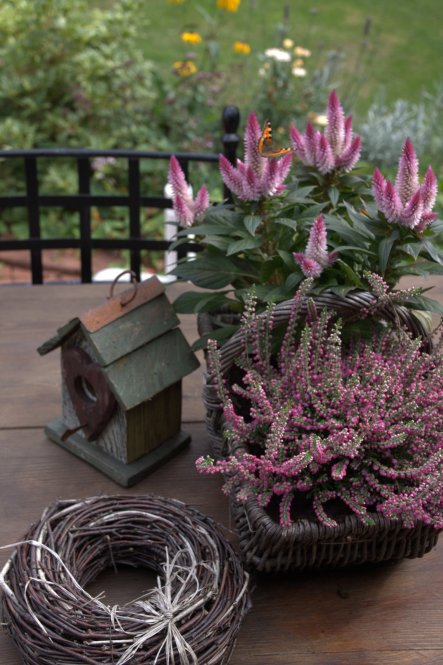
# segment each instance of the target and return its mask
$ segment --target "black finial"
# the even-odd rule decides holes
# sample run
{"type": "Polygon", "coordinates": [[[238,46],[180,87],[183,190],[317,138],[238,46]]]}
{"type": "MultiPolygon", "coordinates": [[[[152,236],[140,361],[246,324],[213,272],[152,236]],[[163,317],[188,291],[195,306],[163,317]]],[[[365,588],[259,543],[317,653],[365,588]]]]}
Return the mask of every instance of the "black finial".
{"type": "Polygon", "coordinates": [[[239,126],[240,118],[240,113],[238,107],[232,105],[228,105],[224,107],[222,115],[222,123],[224,130],[226,134],[236,134],[239,126]]]}

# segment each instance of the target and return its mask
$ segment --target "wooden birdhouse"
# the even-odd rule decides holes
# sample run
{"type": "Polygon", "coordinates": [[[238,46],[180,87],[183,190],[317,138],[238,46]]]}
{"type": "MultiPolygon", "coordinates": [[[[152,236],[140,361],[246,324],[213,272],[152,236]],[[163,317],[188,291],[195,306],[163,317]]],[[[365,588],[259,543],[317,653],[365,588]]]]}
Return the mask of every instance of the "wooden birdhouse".
{"type": "Polygon", "coordinates": [[[190,441],[190,437],[181,430],[182,378],[196,369],[199,364],[178,326],[179,321],[164,292],[166,288],[154,277],[128,289],[118,296],[111,296],[104,304],[73,319],[57,331],[56,335],[39,347],[38,351],[42,356],[57,348],[61,348],[62,398],[62,416],[48,423],[45,431],[49,438],[94,466],[123,486],[132,485],[190,441]]]}

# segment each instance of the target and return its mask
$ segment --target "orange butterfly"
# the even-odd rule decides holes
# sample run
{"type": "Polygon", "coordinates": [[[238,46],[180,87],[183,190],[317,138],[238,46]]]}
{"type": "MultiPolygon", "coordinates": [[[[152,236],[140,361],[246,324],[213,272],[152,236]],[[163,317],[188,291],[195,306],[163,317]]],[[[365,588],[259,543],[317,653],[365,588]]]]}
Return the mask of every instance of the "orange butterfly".
{"type": "Polygon", "coordinates": [[[274,157],[278,157],[288,153],[293,152],[293,149],[289,147],[277,149],[272,149],[272,128],[271,124],[268,119],[265,123],[263,131],[260,138],[258,142],[258,151],[261,156],[269,158],[274,157]]]}

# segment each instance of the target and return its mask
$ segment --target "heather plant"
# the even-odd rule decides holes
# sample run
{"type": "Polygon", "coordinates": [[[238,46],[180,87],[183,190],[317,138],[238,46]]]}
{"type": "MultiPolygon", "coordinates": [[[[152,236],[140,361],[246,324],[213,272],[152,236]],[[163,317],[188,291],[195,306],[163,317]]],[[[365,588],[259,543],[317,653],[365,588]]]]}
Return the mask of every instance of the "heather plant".
{"type": "MultiPolygon", "coordinates": [[[[283,528],[300,518],[310,517],[333,529],[344,514],[355,514],[362,523],[370,525],[376,512],[410,527],[418,520],[443,529],[443,360],[441,344],[428,353],[423,350],[420,342],[401,329],[388,329],[369,340],[343,344],[342,323],[325,309],[319,315],[312,301],[308,303],[308,319],[301,317],[301,304],[311,286],[306,282],[295,296],[293,309],[280,350],[274,355],[272,345],[273,308],[258,316],[254,301],[249,301],[243,317],[241,332],[247,343],[247,352],[238,359],[243,373],[242,380],[230,386],[220,371],[220,353],[214,340],[209,346],[211,372],[216,378],[223,410],[230,455],[215,462],[210,456],[197,459],[197,470],[207,474],[224,474],[223,491],[241,503],[253,498],[264,508],[278,507],[278,521],[283,528]]],[[[381,301],[391,297],[383,280],[370,275],[381,301]]]]}
{"type": "MultiPolygon", "coordinates": [[[[186,242],[191,234],[203,250],[191,259],[183,259],[174,271],[175,275],[190,281],[205,291],[186,293],[175,302],[176,309],[183,312],[213,311],[223,306],[235,312],[242,312],[250,286],[255,285],[258,307],[264,309],[267,303],[290,299],[304,277],[314,277],[313,294],[328,290],[340,297],[355,289],[367,290],[371,288],[365,274],[378,273],[393,290],[403,276],[443,274],[443,255],[439,247],[443,226],[433,209],[437,194],[437,179],[431,166],[421,178],[418,159],[411,141],[406,138],[399,160],[398,172],[394,183],[376,167],[372,177],[358,166],[362,139],[354,132],[352,117],[346,115],[336,92],[331,91],[326,110],[326,125],[323,131],[309,121],[304,132],[292,125],[289,139],[281,146],[272,141],[272,128],[266,122],[263,129],[255,113],[249,115],[245,133],[244,159],[233,164],[220,155],[219,168],[224,182],[233,194],[234,202],[212,206],[187,199],[187,185],[177,160],[171,159],[169,175],[177,218],[184,228],[179,232],[177,244],[186,242]]],[[[404,304],[411,309],[443,312],[440,304],[418,292],[404,304]]],[[[218,331],[219,338],[232,334],[232,329],[226,328],[218,331]]]]}

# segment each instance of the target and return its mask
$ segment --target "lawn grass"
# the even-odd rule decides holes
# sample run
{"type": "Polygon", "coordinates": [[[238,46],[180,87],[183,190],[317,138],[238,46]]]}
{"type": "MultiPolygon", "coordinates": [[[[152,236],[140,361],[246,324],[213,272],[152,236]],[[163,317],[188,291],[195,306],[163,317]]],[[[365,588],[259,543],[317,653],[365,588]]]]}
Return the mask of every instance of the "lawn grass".
{"type": "MultiPolygon", "coordinates": [[[[219,46],[219,60],[222,67],[231,67],[235,92],[245,98],[258,69],[257,56],[266,48],[279,45],[283,33],[312,51],[311,67],[329,49],[339,49],[346,55],[345,68],[340,70],[338,80],[354,99],[357,110],[364,111],[378,92],[384,88],[388,102],[400,98],[417,101],[422,90],[431,90],[443,77],[443,2],[439,0],[345,0],[288,0],[242,0],[238,12],[232,13],[217,9],[215,0],[186,0],[181,4],[173,4],[165,0],[151,0],[143,5],[151,25],[140,37],[140,43],[147,57],[155,61],[160,71],[166,76],[173,62],[185,56],[186,46],[180,42],[180,34],[183,29],[194,28],[219,46]],[[232,44],[237,38],[251,43],[252,51],[247,63],[239,64],[240,57],[232,52],[232,44]],[[370,17],[370,34],[363,34],[363,29],[370,17]],[[290,8],[284,20],[284,5],[290,8]]],[[[192,48],[197,53],[202,44],[192,48]]]]}

